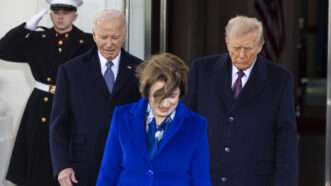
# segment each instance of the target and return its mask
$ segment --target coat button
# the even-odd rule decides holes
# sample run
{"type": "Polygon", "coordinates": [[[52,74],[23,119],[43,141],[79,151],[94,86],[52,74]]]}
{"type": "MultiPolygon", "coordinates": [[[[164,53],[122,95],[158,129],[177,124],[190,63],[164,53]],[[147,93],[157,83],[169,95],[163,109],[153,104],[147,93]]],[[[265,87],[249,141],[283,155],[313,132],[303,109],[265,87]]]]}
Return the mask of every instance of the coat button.
{"type": "Polygon", "coordinates": [[[43,100],[46,104],[49,100],[49,99],[46,95],[43,99],[43,100]]]}
{"type": "Polygon", "coordinates": [[[58,52],[60,53],[64,50],[62,48],[58,48],[58,52]]]}
{"type": "Polygon", "coordinates": [[[52,78],[51,77],[47,77],[47,82],[51,82],[52,80],[52,78]]]}
{"type": "Polygon", "coordinates": [[[58,45],[63,45],[63,41],[61,40],[59,40],[58,43],[58,45]]]}
{"type": "Polygon", "coordinates": [[[147,175],[152,176],[154,175],[154,173],[150,168],[147,172],[147,175]]]}
{"type": "Polygon", "coordinates": [[[231,124],[233,122],[235,118],[232,116],[228,118],[228,120],[231,124]]]}
{"type": "Polygon", "coordinates": [[[42,123],[46,123],[47,122],[47,118],[46,117],[42,117],[41,120],[42,123]]]}
{"type": "Polygon", "coordinates": [[[226,178],[228,177],[221,177],[221,181],[224,183],[225,181],[226,183],[228,179],[226,178]]]}
{"type": "Polygon", "coordinates": [[[225,152],[230,152],[231,150],[231,148],[230,147],[226,147],[224,148],[225,152]]]}

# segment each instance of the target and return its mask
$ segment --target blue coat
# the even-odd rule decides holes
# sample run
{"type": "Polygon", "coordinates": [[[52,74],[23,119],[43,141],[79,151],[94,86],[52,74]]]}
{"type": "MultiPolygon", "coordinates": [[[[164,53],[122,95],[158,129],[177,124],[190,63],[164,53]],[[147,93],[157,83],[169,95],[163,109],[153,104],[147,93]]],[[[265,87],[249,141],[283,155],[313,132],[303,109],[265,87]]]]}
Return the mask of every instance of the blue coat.
{"type": "Polygon", "coordinates": [[[177,106],[174,120],[161,142],[159,152],[154,159],[150,159],[147,146],[145,127],[145,121],[147,102],[144,98],[139,101],[129,105],[119,107],[115,110],[110,133],[108,137],[103,159],[98,178],[97,186],[194,186],[210,186],[207,126],[206,120],[194,113],[190,111],[181,103],[177,106]]]}
{"type": "Polygon", "coordinates": [[[135,76],[135,68],[140,62],[140,60],[124,51],[121,52],[118,75],[113,88],[112,95],[108,92],[107,87],[101,72],[100,62],[98,56],[96,46],[86,53],[72,60],[60,67],[58,75],[56,91],[51,117],[50,126],[50,149],[53,168],[53,172],[56,177],[61,170],[65,168],[73,168],[79,183],[74,186],[90,186],[95,185],[98,172],[102,157],[104,146],[108,133],[109,123],[111,119],[113,110],[116,105],[121,105],[131,103],[138,100],[140,96],[138,89],[138,82],[135,76]]]}
{"type": "Polygon", "coordinates": [[[212,182],[214,186],[295,186],[297,179],[297,141],[295,116],[293,96],[293,83],[291,74],[286,70],[259,55],[251,73],[249,78],[236,101],[233,98],[231,87],[231,81],[232,65],[228,55],[222,56],[210,56],[195,61],[191,69],[189,77],[189,88],[186,100],[192,110],[201,114],[207,118],[209,131],[209,143],[211,159],[211,170],[212,182]]]}

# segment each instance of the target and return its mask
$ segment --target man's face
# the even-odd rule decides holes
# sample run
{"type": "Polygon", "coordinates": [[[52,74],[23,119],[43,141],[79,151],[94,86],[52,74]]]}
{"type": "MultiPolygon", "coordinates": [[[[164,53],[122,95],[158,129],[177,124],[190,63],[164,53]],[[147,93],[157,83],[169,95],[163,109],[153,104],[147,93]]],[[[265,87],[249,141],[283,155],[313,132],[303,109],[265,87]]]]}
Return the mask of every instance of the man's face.
{"type": "Polygon", "coordinates": [[[252,32],[242,36],[232,36],[226,39],[226,43],[229,54],[233,65],[239,69],[240,70],[245,70],[249,68],[253,63],[263,47],[258,44],[257,32],[252,32]]]}
{"type": "Polygon", "coordinates": [[[120,19],[114,19],[111,21],[100,21],[96,23],[93,34],[93,37],[99,51],[102,55],[104,57],[108,60],[113,60],[119,53],[124,43],[125,37],[125,27],[121,21],[120,19]]]}
{"type": "Polygon", "coordinates": [[[77,18],[77,14],[75,11],[59,10],[54,10],[56,11],[51,11],[50,16],[51,20],[53,23],[55,30],[60,33],[64,33],[69,31],[72,29],[72,25],[76,18],[77,18]]]}

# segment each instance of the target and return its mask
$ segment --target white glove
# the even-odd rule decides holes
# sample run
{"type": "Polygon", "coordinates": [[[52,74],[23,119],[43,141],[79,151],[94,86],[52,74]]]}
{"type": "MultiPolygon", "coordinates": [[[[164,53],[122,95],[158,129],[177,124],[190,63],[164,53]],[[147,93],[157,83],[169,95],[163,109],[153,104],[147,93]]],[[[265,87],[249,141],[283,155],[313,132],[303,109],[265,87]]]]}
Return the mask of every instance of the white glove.
{"type": "Polygon", "coordinates": [[[36,30],[39,23],[45,14],[48,12],[49,8],[46,8],[42,10],[38,13],[32,16],[26,23],[25,28],[31,31],[32,31],[36,30]]]}

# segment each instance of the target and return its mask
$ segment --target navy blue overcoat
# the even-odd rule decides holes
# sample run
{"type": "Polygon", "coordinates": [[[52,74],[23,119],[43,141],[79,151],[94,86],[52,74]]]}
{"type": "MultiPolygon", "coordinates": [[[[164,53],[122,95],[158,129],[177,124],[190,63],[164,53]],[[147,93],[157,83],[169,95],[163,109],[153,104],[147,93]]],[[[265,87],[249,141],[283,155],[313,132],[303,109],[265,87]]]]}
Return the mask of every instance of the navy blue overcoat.
{"type": "Polygon", "coordinates": [[[111,95],[108,91],[102,74],[96,46],[86,53],[72,60],[60,67],[57,80],[57,87],[52,110],[50,125],[50,149],[54,175],[57,176],[59,172],[65,168],[73,168],[77,177],[79,182],[74,186],[90,186],[95,185],[97,175],[102,157],[105,141],[107,137],[109,125],[114,107],[117,105],[127,104],[138,100],[140,97],[137,80],[135,77],[135,67],[142,61],[122,50],[120,58],[120,62],[118,74],[111,95]]]}
{"type": "Polygon", "coordinates": [[[231,80],[232,64],[228,55],[227,54],[220,56],[211,56],[199,59],[195,61],[189,75],[189,88],[186,100],[191,109],[206,117],[208,122],[210,151],[211,159],[211,174],[213,186],[295,186],[297,177],[297,146],[296,123],[293,96],[293,82],[291,74],[283,68],[273,63],[261,56],[258,56],[249,78],[238,98],[234,100],[231,88],[231,80]]]}

